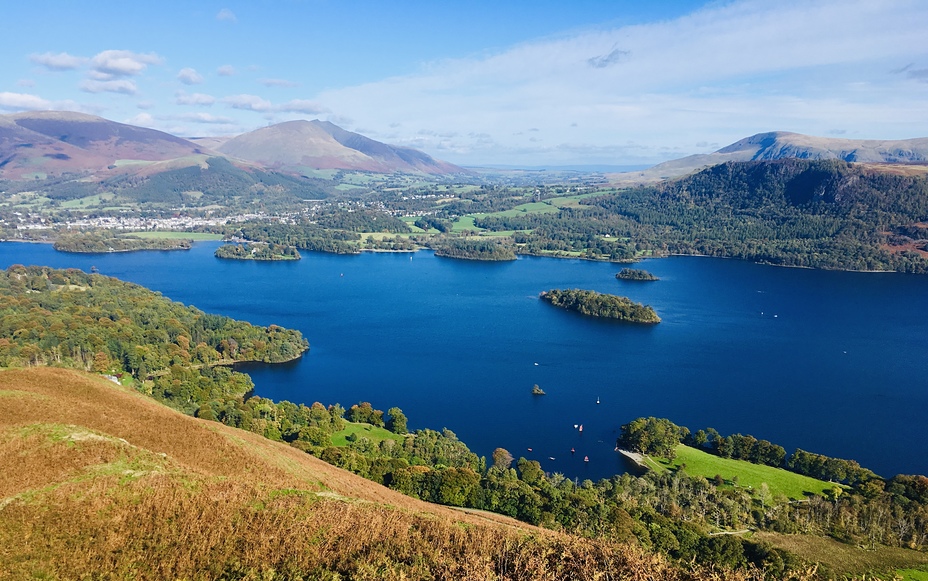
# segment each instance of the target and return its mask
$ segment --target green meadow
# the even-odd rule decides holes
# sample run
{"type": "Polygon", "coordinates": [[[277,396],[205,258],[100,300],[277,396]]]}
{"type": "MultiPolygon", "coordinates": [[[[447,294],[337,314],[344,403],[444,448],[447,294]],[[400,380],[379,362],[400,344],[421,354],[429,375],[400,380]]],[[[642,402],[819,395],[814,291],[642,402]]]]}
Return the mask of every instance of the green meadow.
{"type": "Polygon", "coordinates": [[[755,464],[746,461],[723,458],[680,444],[676,450],[676,457],[669,461],[661,459],[648,458],[650,467],[676,471],[682,468],[687,474],[711,479],[720,474],[727,484],[737,483],[739,487],[759,490],[762,484],[766,483],[773,495],[783,495],[792,499],[802,499],[811,494],[823,495],[826,490],[832,489],[838,485],[770,466],[755,464]]]}
{"type": "Polygon", "coordinates": [[[334,446],[347,446],[348,442],[347,437],[351,434],[357,434],[358,437],[363,437],[367,438],[376,444],[384,440],[390,439],[398,441],[403,441],[403,436],[391,432],[381,427],[377,427],[370,424],[360,423],[346,422],[345,428],[332,434],[331,439],[334,446]]]}

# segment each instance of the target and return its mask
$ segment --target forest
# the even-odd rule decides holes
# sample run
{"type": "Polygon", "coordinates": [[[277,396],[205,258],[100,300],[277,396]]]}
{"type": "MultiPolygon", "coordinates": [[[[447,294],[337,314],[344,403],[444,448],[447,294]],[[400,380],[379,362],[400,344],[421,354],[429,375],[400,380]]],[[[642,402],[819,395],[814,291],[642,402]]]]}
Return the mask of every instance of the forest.
{"type": "Polygon", "coordinates": [[[4,298],[0,311],[0,367],[39,365],[59,365],[119,376],[128,375],[138,382],[139,389],[187,413],[195,411],[201,402],[217,397],[239,397],[254,388],[250,378],[225,366],[242,361],[281,362],[297,358],[308,349],[308,344],[299,332],[274,325],[261,327],[227,317],[209,314],[173,301],[143,287],[96,274],[88,274],[76,269],[59,270],[42,267],[15,265],[0,273],[0,293],[4,298]]]}
{"type": "Polygon", "coordinates": [[[512,231],[520,252],[545,255],[579,253],[586,258],[619,261],[639,256],[662,256],[672,254],[693,254],[730,257],[772,264],[848,270],[890,270],[919,273],[928,271],[928,177],[882,172],[842,161],[785,159],[776,161],[732,162],[708,168],[689,176],[657,185],[609,191],[581,200],[577,207],[562,207],[555,213],[492,214],[475,218],[476,226],[492,231],[512,231]]]}

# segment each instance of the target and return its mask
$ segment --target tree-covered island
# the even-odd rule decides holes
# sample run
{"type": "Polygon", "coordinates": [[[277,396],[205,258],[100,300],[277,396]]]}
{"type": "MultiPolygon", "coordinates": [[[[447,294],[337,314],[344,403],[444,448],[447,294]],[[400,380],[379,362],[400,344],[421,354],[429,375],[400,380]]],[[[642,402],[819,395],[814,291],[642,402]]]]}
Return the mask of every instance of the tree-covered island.
{"type": "Polygon", "coordinates": [[[244,260],[273,261],[288,260],[298,260],[302,258],[295,246],[272,243],[246,243],[240,244],[225,244],[216,249],[214,255],[218,258],[244,260]]]}
{"type": "Polygon", "coordinates": [[[629,322],[651,324],[662,321],[652,307],[636,303],[625,297],[600,293],[594,291],[577,289],[553,289],[541,293],[540,298],[556,306],[581,313],[585,315],[614,319],[629,322]]]}
{"type": "Polygon", "coordinates": [[[80,253],[94,253],[125,252],[145,250],[190,250],[193,240],[180,238],[142,238],[103,230],[91,232],[78,232],[60,235],[54,243],[55,250],[63,252],[80,253]]]}
{"type": "Polygon", "coordinates": [[[616,279],[634,281],[656,281],[660,278],[645,270],[628,268],[623,268],[620,272],[616,274],[616,279]]]}

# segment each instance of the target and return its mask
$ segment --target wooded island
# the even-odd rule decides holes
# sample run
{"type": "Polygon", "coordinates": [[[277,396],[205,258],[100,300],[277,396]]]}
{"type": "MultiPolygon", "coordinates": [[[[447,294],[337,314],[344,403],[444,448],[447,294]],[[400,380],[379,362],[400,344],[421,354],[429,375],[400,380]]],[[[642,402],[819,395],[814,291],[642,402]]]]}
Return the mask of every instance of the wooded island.
{"type": "Polygon", "coordinates": [[[564,290],[554,289],[541,293],[541,298],[553,305],[578,312],[586,315],[613,319],[630,322],[652,324],[662,321],[654,310],[649,306],[636,303],[625,297],[578,289],[570,289],[564,290]]]}
{"type": "Polygon", "coordinates": [[[616,274],[616,278],[621,280],[640,281],[656,281],[660,279],[646,270],[627,268],[623,268],[620,272],[616,274]]]}
{"type": "Polygon", "coordinates": [[[243,244],[225,244],[216,249],[214,254],[217,258],[230,259],[267,261],[290,260],[300,260],[301,256],[295,246],[270,243],[245,243],[243,244]]]}

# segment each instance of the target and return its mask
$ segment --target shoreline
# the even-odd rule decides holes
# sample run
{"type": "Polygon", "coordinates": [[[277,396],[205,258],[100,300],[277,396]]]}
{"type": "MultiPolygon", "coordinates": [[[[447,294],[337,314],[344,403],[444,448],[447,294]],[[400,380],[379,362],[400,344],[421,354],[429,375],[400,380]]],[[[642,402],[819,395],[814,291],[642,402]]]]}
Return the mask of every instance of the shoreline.
{"type": "MultiPolygon", "coordinates": [[[[764,266],[833,272],[841,272],[871,274],[914,274],[890,270],[861,270],[842,268],[824,268],[808,266],[779,264],[751,260],[727,256],[719,256],[691,253],[669,253],[665,255],[655,255],[629,260],[614,260],[591,258],[583,256],[561,256],[549,254],[539,254],[516,252],[516,260],[523,256],[530,256],[540,258],[568,259],[615,264],[636,264],[646,260],[655,260],[674,257],[710,258],[728,260],[736,260],[764,266]]],[[[414,254],[429,248],[420,248],[413,250],[368,249],[360,248],[358,252],[344,253],[308,250],[304,252],[318,252],[322,254],[347,255],[357,255],[364,252],[379,253],[405,253],[414,254]]],[[[184,250],[190,250],[190,248],[175,248],[171,249],[145,249],[98,252],[78,252],[59,250],[55,251],[72,254],[107,254],[133,252],[148,250],[155,251],[184,250]]],[[[17,243],[54,244],[55,240],[40,240],[2,239],[0,243],[17,243]]],[[[487,260],[476,258],[464,258],[436,255],[445,258],[457,258],[461,260],[467,260],[489,262],[510,262],[513,260],[487,260]]]]}

